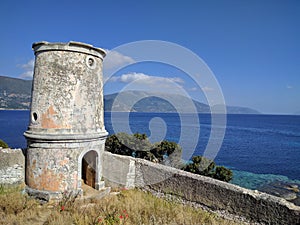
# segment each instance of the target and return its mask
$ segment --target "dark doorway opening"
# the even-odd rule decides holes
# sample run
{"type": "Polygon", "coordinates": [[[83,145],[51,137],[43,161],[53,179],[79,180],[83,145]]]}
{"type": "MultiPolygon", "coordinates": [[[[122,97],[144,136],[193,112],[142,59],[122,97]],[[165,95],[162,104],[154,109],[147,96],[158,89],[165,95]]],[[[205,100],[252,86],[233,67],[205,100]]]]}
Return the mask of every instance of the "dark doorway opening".
{"type": "Polygon", "coordinates": [[[97,180],[96,181],[97,171],[97,152],[92,150],[92,151],[87,152],[83,157],[82,160],[82,166],[81,173],[82,181],[86,184],[94,188],[95,188],[97,180]]]}

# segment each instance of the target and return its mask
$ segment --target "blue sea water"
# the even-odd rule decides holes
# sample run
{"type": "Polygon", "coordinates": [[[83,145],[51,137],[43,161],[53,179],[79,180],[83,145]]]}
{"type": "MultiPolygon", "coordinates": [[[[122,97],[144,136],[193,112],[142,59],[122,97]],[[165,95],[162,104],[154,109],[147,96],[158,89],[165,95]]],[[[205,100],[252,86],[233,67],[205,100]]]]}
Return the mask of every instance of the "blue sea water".
{"type": "MultiPolygon", "coordinates": [[[[300,116],[284,115],[227,115],[227,123],[225,136],[219,152],[214,160],[219,165],[223,165],[232,169],[234,173],[234,180],[231,182],[247,188],[256,189],[264,184],[276,181],[280,181],[300,184],[300,116]]],[[[209,114],[199,114],[199,123],[195,123],[194,115],[179,115],[176,113],[130,113],[128,118],[125,113],[116,113],[114,117],[111,117],[111,113],[105,112],[105,124],[106,128],[110,134],[121,131],[128,132],[125,128],[129,127],[132,133],[138,132],[147,134],[152,142],[159,141],[154,138],[162,136],[168,140],[178,142],[183,138],[182,147],[185,153],[192,150],[194,155],[201,155],[205,150],[211,130],[211,118],[209,114]],[[196,140],[196,147],[192,145],[196,140]],[[199,129],[200,131],[199,135],[196,134],[199,129]]],[[[0,139],[2,139],[14,148],[26,148],[26,143],[23,133],[27,129],[29,118],[29,111],[6,111],[4,110],[0,112],[0,139]]]]}

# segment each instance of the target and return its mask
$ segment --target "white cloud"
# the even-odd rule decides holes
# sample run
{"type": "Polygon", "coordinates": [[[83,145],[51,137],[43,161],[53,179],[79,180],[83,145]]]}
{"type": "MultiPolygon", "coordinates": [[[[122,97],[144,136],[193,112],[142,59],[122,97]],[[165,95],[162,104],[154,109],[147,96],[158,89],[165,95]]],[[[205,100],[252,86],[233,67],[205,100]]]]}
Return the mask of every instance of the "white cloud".
{"type": "Polygon", "coordinates": [[[131,57],[127,56],[115,51],[112,51],[106,50],[107,54],[105,58],[104,59],[103,65],[105,70],[108,70],[124,66],[135,62],[131,57]]]}
{"type": "Polygon", "coordinates": [[[182,85],[184,82],[181,78],[177,77],[168,78],[164,77],[152,76],[142,73],[137,73],[133,72],[131,73],[123,74],[123,75],[115,77],[113,77],[108,81],[113,82],[117,82],[126,84],[126,88],[128,88],[131,90],[139,90],[157,92],[163,92],[172,93],[177,92],[176,89],[182,89],[182,85]]]}
{"type": "Polygon", "coordinates": [[[188,90],[192,91],[197,91],[199,89],[197,87],[193,87],[188,90]]]}
{"type": "Polygon", "coordinates": [[[141,83],[149,85],[159,85],[163,84],[172,83],[183,84],[184,82],[181,78],[177,77],[167,78],[163,77],[153,76],[147,75],[143,73],[137,73],[133,72],[133,73],[124,74],[118,77],[113,77],[109,80],[115,82],[129,83],[134,82],[141,84],[141,83]]]}
{"type": "Polygon", "coordinates": [[[293,86],[289,85],[287,85],[286,88],[289,89],[293,89],[293,86]]]}
{"type": "Polygon", "coordinates": [[[205,86],[200,89],[204,92],[209,92],[214,91],[214,89],[210,87],[206,86],[205,86]]]}
{"type": "Polygon", "coordinates": [[[32,59],[25,64],[20,65],[20,67],[25,71],[19,76],[22,78],[28,79],[33,77],[34,63],[34,59],[32,59]]]}

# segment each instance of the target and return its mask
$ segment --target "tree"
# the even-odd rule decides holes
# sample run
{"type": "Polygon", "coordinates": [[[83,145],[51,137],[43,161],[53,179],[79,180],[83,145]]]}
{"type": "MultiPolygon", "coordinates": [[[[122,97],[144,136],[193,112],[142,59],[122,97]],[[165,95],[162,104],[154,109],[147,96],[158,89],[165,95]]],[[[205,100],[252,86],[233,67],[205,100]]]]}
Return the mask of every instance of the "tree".
{"type": "Polygon", "coordinates": [[[146,134],[134,133],[136,134],[131,135],[124,133],[119,133],[110,136],[106,139],[105,148],[105,150],[113,153],[116,154],[132,156],[145,159],[152,161],[158,161],[158,160],[151,151],[154,147],[150,142],[146,134]]]}
{"type": "Polygon", "coordinates": [[[110,152],[112,153],[126,155],[131,155],[123,151],[123,147],[121,143],[116,135],[112,135],[110,136],[106,139],[105,148],[105,150],[110,152]]]}
{"type": "Polygon", "coordinates": [[[181,162],[181,154],[182,150],[180,146],[175,142],[163,141],[158,143],[152,144],[149,140],[146,134],[134,133],[136,134],[131,135],[124,133],[118,133],[107,137],[105,145],[105,150],[116,154],[132,156],[149,160],[153,162],[158,162],[163,163],[167,156],[169,163],[170,161],[170,166],[178,167],[182,167],[181,162]]]}
{"type": "Polygon", "coordinates": [[[213,178],[224,181],[228,182],[233,179],[233,174],[231,170],[226,168],[223,166],[217,166],[215,170],[215,172],[213,176],[213,178]]]}
{"type": "Polygon", "coordinates": [[[215,162],[211,160],[201,156],[193,156],[192,161],[192,163],[188,163],[183,169],[183,170],[197,174],[203,175],[206,176],[212,176],[213,172],[214,174],[215,162]]]}
{"type": "Polygon", "coordinates": [[[181,156],[182,154],[182,149],[176,142],[166,141],[168,140],[164,140],[160,142],[155,144],[156,147],[150,151],[159,159],[160,163],[161,162],[164,164],[177,168],[181,168],[182,166],[181,156]]]}
{"type": "Polygon", "coordinates": [[[0,138],[0,147],[5,148],[9,148],[8,144],[2,140],[0,138]]]}
{"type": "Polygon", "coordinates": [[[189,163],[182,168],[183,170],[197,174],[207,176],[223,181],[228,182],[233,178],[233,174],[231,170],[226,168],[223,166],[216,166],[215,162],[202,156],[194,156],[191,163],[189,163]]]}

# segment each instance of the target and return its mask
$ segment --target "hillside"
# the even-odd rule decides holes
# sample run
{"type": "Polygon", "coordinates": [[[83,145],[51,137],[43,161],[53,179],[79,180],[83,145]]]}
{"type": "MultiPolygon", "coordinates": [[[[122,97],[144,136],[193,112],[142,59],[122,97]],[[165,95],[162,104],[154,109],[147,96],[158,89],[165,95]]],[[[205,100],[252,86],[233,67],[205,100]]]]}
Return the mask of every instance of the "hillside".
{"type": "Polygon", "coordinates": [[[105,111],[116,111],[122,112],[126,111],[141,112],[161,112],[165,113],[176,112],[195,112],[209,113],[210,111],[209,106],[205,104],[192,100],[184,96],[174,94],[156,93],[152,93],[140,91],[128,91],[120,94],[118,93],[113,94],[104,96],[105,111]],[[113,103],[115,108],[112,109],[113,103]],[[114,102],[117,97],[117,102],[114,102]]]}
{"type": "MultiPolygon", "coordinates": [[[[104,103],[105,111],[111,111],[114,104],[113,111],[126,112],[130,111],[135,112],[161,112],[165,113],[176,112],[187,112],[210,113],[210,107],[207,105],[181,95],[161,93],[152,93],[141,91],[126,91],[128,92],[117,93],[104,96],[104,103]],[[117,102],[113,102],[117,99],[117,102]]],[[[31,94],[32,81],[0,76],[0,109],[29,109],[31,94]]],[[[260,114],[256,110],[244,107],[227,106],[227,113],[232,114],[260,114]]],[[[213,106],[217,108],[220,106],[213,106]]]]}
{"type": "MultiPolygon", "coordinates": [[[[162,113],[171,112],[191,112],[206,113],[210,113],[210,107],[207,105],[194,100],[193,99],[191,103],[189,98],[180,95],[172,94],[151,93],[147,92],[139,91],[128,91],[121,94],[117,93],[104,96],[105,111],[111,111],[126,112],[130,111],[135,112],[164,112],[162,113]],[[117,97],[117,102],[114,102],[117,97]],[[114,106],[113,111],[112,108],[113,104],[114,106]]],[[[227,106],[227,114],[261,114],[256,110],[245,107],[227,106]]],[[[221,106],[214,106],[214,108],[218,113],[218,108],[221,106]]]]}
{"type": "Polygon", "coordinates": [[[28,109],[30,104],[31,96],[31,91],[32,81],[28,80],[24,80],[20,79],[1,76],[0,77],[0,109],[28,109]]]}

